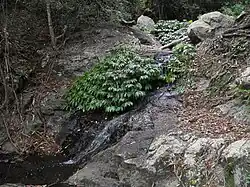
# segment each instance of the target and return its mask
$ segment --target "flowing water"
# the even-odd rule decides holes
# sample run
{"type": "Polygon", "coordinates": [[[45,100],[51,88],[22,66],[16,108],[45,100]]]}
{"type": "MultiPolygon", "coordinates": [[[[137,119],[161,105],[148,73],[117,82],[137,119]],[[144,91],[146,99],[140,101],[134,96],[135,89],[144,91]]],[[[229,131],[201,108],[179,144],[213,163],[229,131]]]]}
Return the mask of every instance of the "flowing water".
{"type": "Polygon", "coordinates": [[[15,160],[11,160],[13,157],[13,155],[5,155],[1,154],[0,157],[0,184],[11,183],[33,184],[37,185],[48,184],[50,185],[55,184],[66,179],[73,174],[77,170],[77,166],[72,164],[70,165],[65,165],[61,164],[67,159],[62,156],[29,156],[22,161],[15,160]]]}
{"type": "Polygon", "coordinates": [[[62,131],[63,131],[63,136],[67,136],[64,140],[63,145],[67,144],[67,149],[63,150],[67,152],[67,156],[58,155],[56,156],[29,156],[22,160],[14,159],[20,157],[13,155],[8,155],[0,154],[0,184],[11,183],[17,183],[33,185],[37,185],[62,186],[61,182],[66,180],[81,166],[82,168],[91,157],[115,143],[123,136],[124,136],[129,129],[125,122],[129,113],[121,116],[110,121],[104,121],[92,119],[87,123],[86,118],[82,120],[80,114],[74,114],[69,120],[62,131]],[[70,147],[68,145],[70,141],[70,147]]]}

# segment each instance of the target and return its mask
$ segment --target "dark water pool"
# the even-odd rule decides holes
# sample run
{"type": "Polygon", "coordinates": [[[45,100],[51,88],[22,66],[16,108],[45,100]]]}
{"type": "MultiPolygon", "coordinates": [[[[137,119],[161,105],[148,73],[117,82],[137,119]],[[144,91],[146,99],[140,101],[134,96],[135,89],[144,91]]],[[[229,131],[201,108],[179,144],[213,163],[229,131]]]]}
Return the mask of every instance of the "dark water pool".
{"type": "Polygon", "coordinates": [[[77,167],[76,165],[66,165],[60,164],[68,159],[62,156],[42,156],[44,157],[36,156],[30,156],[26,158],[22,161],[13,160],[13,155],[8,155],[0,154],[0,184],[11,183],[17,183],[38,185],[45,184],[52,186],[56,185],[57,186],[63,186],[57,183],[59,183],[65,180],[69,177],[76,171],[77,167]],[[12,158],[12,161],[7,159],[12,158]]]}

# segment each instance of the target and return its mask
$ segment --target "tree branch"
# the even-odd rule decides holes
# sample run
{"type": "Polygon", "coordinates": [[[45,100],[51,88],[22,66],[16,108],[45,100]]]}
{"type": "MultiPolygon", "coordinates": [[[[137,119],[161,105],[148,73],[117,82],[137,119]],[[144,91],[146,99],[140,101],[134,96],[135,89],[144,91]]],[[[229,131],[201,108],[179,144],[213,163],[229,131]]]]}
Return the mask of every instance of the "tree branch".
{"type": "Polygon", "coordinates": [[[48,22],[49,32],[50,34],[52,47],[55,49],[56,47],[56,41],[53,25],[51,15],[51,9],[50,5],[51,7],[50,3],[51,4],[50,0],[46,0],[46,6],[47,16],[48,22]]]}

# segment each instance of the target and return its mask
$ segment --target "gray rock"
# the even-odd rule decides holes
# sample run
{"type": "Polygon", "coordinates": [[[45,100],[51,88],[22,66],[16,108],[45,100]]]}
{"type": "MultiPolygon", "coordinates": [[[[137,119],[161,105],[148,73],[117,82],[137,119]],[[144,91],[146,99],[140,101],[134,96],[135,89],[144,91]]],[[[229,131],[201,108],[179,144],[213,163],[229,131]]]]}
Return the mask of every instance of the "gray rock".
{"type": "Polygon", "coordinates": [[[148,33],[146,33],[141,30],[140,29],[138,26],[134,26],[130,28],[134,36],[139,39],[139,40],[141,44],[150,45],[152,46],[155,45],[161,46],[159,42],[157,41],[156,40],[153,35],[152,35],[148,33]]]}
{"type": "Polygon", "coordinates": [[[197,163],[197,156],[201,154],[203,152],[208,150],[211,155],[215,155],[217,154],[216,151],[218,151],[225,143],[223,139],[218,139],[204,138],[200,138],[196,140],[188,146],[185,152],[185,159],[184,163],[186,164],[190,167],[195,167],[195,166],[197,163]]]}
{"type": "MultiPolygon", "coordinates": [[[[66,121],[69,116],[67,111],[64,110],[65,105],[65,101],[63,98],[64,93],[66,92],[66,88],[62,88],[54,92],[48,92],[46,96],[41,100],[40,107],[35,109],[34,113],[29,112],[26,116],[25,131],[28,134],[32,132],[40,129],[44,124],[45,123],[46,128],[49,128],[55,135],[58,134],[62,127],[62,124],[66,121]]],[[[33,95],[30,90],[29,92],[23,94],[23,97],[22,102],[24,107],[24,111],[28,108],[33,101],[33,95]]]]}
{"type": "Polygon", "coordinates": [[[201,16],[200,17],[199,19],[203,21],[213,27],[213,29],[221,29],[226,28],[232,26],[232,25],[234,22],[235,21],[233,17],[223,14],[217,11],[213,12],[207,13],[201,16]]]}
{"type": "MultiPolygon", "coordinates": [[[[178,96],[171,94],[162,89],[149,98],[148,104],[138,111],[131,112],[126,124],[132,128],[117,144],[98,154],[92,158],[92,160],[74,175],[68,179],[65,183],[83,186],[133,186],[138,187],[142,186],[147,187],[155,186],[159,187],[170,186],[177,186],[180,182],[176,176],[178,171],[172,171],[175,164],[180,162],[184,163],[186,172],[185,176],[189,179],[203,178],[205,175],[203,172],[206,166],[206,160],[211,159],[215,160],[224,144],[223,139],[199,138],[193,135],[181,131],[177,129],[178,120],[176,110],[181,109],[181,103],[177,100],[178,96]]],[[[224,174],[217,175],[216,182],[223,181],[224,174]]],[[[111,121],[119,121],[120,117],[111,121]]],[[[183,182],[190,183],[188,180],[183,182]]]]}
{"type": "Polygon", "coordinates": [[[191,42],[195,44],[200,42],[201,41],[205,40],[206,38],[211,37],[213,36],[212,29],[212,27],[208,24],[201,20],[196,20],[198,21],[195,21],[189,26],[187,31],[188,35],[189,39],[190,37],[191,42]]]}
{"type": "Polygon", "coordinates": [[[67,184],[72,185],[76,185],[90,187],[101,187],[118,186],[122,186],[118,180],[117,179],[117,170],[113,164],[114,161],[112,155],[112,150],[108,149],[103,153],[100,153],[97,157],[93,158],[93,162],[89,164],[82,169],[78,171],[66,181],[67,184]]]}
{"type": "Polygon", "coordinates": [[[40,109],[42,114],[47,115],[53,115],[55,111],[59,111],[63,110],[65,102],[65,100],[63,98],[64,93],[66,92],[66,88],[61,88],[63,89],[56,91],[58,92],[50,92],[46,97],[45,96],[41,102],[41,106],[40,109]]]}
{"type": "Polygon", "coordinates": [[[40,129],[43,124],[43,123],[39,117],[32,116],[29,116],[30,118],[31,119],[26,121],[28,122],[23,126],[25,126],[24,131],[26,134],[29,134],[35,131],[40,130],[40,129]]]}
{"type": "Polygon", "coordinates": [[[248,67],[245,69],[246,70],[242,72],[240,77],[236,79],[236,82],[241,88],[250,90],[250,67],[248,67]]]}
{"type": "Polygon", "coordinates": [[[249,182],[247,178],[248,176],[249,178],[250,165],[250,161],[249,163],[250,157],[250,141],[248,140],[244,140],[244,139],[231,143],[223,152],[223,156],[225,160],[225,164],[224,164],[226,169],[223,171],[225,171],[226,181],[230,181],[231,182],[233,181],[235,187],[247,187],[249,182]]]}
{"type": "Polygon", "coordinates": [[[146,32],[150,32],[149,33],[152,31],[153,31],[155,23],[151,18],[147,16],[141,15],[137,20],[137,24],[138,28],[139,28],[144,31],[146,32]]]}
{"type": "MultiPolygon", "coordinates": [[[[174,113],[174,109],[181,106],[180,102],[173,96],[171,96],[164,91],[158,91],[151,97],[149,102],[144,109],[132,112],[125,116],[129,115],[129,119],[127,119],[127,124],[131,127],[132,131],[130,131],[114,146],[96,155],[84,168],[80,170],[65,183],[83,186],[90,186],[93,184],[97,186],[146,186],[150,187],[156,183],[160,186],[163,186],[167,184],[162,176],[166,174],[165,172],[158,174],[156,170],[158,163],[156,163],[159,159],[158,157],[162,156],[161,151],[157,151],[152,148],[155,146],[150,147],[156,137],[163,140],[157,140],[157,142],[165,141],[160,137],[165,133],[175,131],[175,125],[178,117],[174,113]],[[149,160],[149,156],[152,158],[149,160]]],[[[168,183],[173,186],[176,182],[175,177],[171,177],[168,183]]],[[[120,121],[119,118],[111,121],[120,121]]],[[[155,143],[155,145],[161,146],[159,144],[155,143]]]]}
{"type": "Polygon", "coordinates": [[[200,16],[198,20],[193,22],[188,28],[187,32],[190,39],[192,43],[196,44],[200,42],[200,41],[204,41],[206,38],[210,38],[220,34],[226,28],[228,28],[233,25],[234,21],[235,20],[231,17],[227,15],[225,15],[217,11],[215,12],[211,12],[200,16]]]}
{"type": "Polygon", "coordinates": [[[97,30],[95,29],[90,31],[80,32],[71,37],[77,37],[77,41],[72,44],[65,46],[63,53],[59,57],[55,59],[57,64],[61,67],[61,73],[65,76],[71,77],[77,76],[81,76],[85,71],[89,69],[97,62],[99,58],[104,56],[107,52],[107,51],[121,43],[126,44],[132,45],[137,45],[138,39],[134,37],[132,33],[127,33],[118,29],[110,28],[104,28],[97,30]],[[88,35],[91,35],[91,37],[88,38],[88,35]],[[90,38],[93,40],[88,39],[90,38]]]}
{"type": "Polygon", "coordinates": [[[233,118],[240,122],[244,122],[248,124],[250,124],[249,106],[245,105],[247,104],[242,104],[242,102],[238,100],[231,100],[224,104],[218,106],[215,108],[218,108],[223,114],[233,118]]]}
{"type": "Polygon", "coordinates": [[[47,124],[47,128],[49,128],[52,132],[54,134],[57,136],[60,132],[63,126],[63,124],[65,124],[69,118],[70,117],[70,113],[67,111],[55,111],[53,115],[48,117],[47,124]]]}
{"type": "Polygon", "coordinates": [[[16,148],[11,142],[7,141],[1,146],[1,150],[5,152],[6,153],[14,153],[18,150],[16,148]]]}
{"type": "Polygon", "coordinates": [[[249,156],[250,150],[250,140],[246,140],[242,139],[243,140],[239,140],[235,142],[234,142],[227,147],[223,152],[224,157],[228,160],[229,159],[239,159],[244,158],[249,156]]]}

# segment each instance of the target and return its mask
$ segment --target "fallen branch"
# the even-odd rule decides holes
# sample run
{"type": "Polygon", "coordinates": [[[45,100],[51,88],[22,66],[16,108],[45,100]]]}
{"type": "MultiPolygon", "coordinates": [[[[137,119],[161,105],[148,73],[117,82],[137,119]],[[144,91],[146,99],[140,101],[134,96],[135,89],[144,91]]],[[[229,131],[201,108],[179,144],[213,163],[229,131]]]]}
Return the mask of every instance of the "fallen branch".
{"type": "Polygon", "coordinates": [[[57,43],[57,41],[63,37],[64,37],[68,27],[67,26],[66,24],[63,29],[63,33],[55,38],[55,43],[57,43]]]}
{"type": "Polygon", "coordinates": [[[167,48],[169,48],[173,47],[178,44],[187,39],[188,39],[188,36],[185,36],[181,38],[173,41],[172,42],[161,47],[160,49],[163,50],[167,48]]]}

